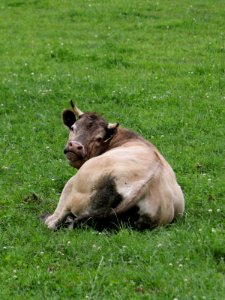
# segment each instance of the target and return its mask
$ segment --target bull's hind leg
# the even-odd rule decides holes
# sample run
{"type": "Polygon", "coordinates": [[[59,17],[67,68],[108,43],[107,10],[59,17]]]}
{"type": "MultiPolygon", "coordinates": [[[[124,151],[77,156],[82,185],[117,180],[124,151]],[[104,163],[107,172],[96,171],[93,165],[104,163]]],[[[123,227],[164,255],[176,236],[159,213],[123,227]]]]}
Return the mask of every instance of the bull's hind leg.
{"type": "Polygon", "coordinates": [[[95,186],[95,190],[89,198],[89,203],[88,207],[85,212],[80,214],[74,221],[74,227],[80,224],[93,225],[97,229],[102,229],[112,227],[119,222],[118,216],[114,213],[114,208],[123,200],[121,195],[117,191],[115,180],[112,175],[107,175],[100,178],[95,186]]]}
{"type": "Polygon", "coordinates": [[[151,190],[150,188],[146,189],[145,197],[138,202],[137,205],[139,209],[138,214],[139,216],[137,220],[135,221],[134,226],[140,230],[150,228],[154,228],[160,225],[163,225],[168,224],[173,220],[174,216],[174,210],[173,203],[172,199],[171,199],[167,197],[163,197],[163,193],[157,193],[157,189],[155,190],[154,186],[151,186],[151,190]]]}

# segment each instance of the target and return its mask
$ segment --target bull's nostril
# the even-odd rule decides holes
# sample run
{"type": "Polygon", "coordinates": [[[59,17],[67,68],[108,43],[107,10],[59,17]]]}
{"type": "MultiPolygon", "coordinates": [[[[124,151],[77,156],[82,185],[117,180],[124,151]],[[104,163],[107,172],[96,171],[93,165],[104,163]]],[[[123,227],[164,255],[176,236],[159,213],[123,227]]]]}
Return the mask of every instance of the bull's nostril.
{"type": "Polygon", "coordinates": [[[77,146],[77,150],[82,150],[84,148],[81,146],[77,146]]]}

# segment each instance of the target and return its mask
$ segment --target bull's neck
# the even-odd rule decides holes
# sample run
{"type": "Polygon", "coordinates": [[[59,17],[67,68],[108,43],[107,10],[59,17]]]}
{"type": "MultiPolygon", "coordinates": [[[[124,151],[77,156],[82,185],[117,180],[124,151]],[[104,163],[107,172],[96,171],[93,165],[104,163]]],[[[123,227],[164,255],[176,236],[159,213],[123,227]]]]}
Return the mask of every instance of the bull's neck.
{"type": "Polygon", "coordinates": [[[107,148],[106,152],[107,151],[120,146],[132,140],[137,139],[142,139],[138,134],[134,132],[124,128],[119,127],[117,130],[117,131],[108,142],[107,148]]]}

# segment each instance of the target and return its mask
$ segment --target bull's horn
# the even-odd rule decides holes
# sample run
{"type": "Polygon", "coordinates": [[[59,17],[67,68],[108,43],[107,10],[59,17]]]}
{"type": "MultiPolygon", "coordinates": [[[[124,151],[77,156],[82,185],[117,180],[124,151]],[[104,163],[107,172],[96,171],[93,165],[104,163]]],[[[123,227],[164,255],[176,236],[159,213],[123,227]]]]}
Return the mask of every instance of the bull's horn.
{"type": "Polygon", "coordinates": [[[108,129],[116,129],[119,125],[119,123],[109,123],[108,125],[108,129]]]}
{"type": "Polygon", "coordinates": [[[81,117],[79,116],[83,115],[83,113],[74,103],[72,99],[70,102],[70,103],[73,111],[77,117],[81,117]]]}

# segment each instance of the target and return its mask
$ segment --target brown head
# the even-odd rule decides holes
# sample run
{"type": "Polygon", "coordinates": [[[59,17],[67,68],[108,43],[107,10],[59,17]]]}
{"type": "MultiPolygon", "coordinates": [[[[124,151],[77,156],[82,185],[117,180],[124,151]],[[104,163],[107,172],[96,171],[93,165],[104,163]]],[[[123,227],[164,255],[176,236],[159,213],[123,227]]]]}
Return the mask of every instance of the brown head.
{"type": "Polygon", "coordinates": [[[69,139],[67,144],[65,147],[64,152],[71,166],[79,169],[83,164],[86,161],[91,158],[99,155],[106,151],[110,141],[117,131],[118,123],[112,124],[107,122],[99,115],[95,113],[86,112],[84,113],[75,106],[71,100],[72,110],[64,110],[62,115],[64,124],[69,128],[69,139]]]}

